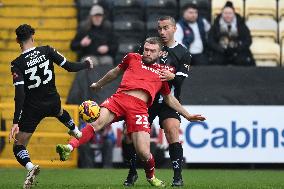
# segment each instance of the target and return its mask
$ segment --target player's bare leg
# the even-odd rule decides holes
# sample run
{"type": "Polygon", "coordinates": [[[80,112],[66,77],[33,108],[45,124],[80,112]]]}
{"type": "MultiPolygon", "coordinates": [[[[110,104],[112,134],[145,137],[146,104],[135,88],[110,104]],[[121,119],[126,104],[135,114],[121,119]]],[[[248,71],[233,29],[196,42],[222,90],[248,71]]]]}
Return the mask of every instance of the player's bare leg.
{"type": "Polygon", "coordinates": [[[172,166],[174,173],[173,179],[172,186],[183,186],[182,171],[183,151],[182,145],[181,144],[179,140],[179,135],[180,123],[178,119],[172,118],[166,118],[162,123],[166,138],[169,143],[169,151],[170,157],[172,164],[172,166]]]}
{"type": "Polygon", "coordinates": [[[156,178],[154,172],[155,174],[155,161],[150,151],[150,135],[148,132],[142,131],[138,131],[140,132],[135,132],[131,133],[132,140],[136,151],[138,155],[144,163],[144,168],[147,180],[152,186],[164,187],[165,186],[164,182],[156,178]]]}
{"type": "Polygon", "coordinates": [[[26,147],[32,135],[32,133],[21,132],[21,131],[17,134],[16,135],[16,140],[13,147],[14,154],[18,162],[28,170],[28,172],[25,180],[23,186],[24,189],[30,189],[36,182],[36,177],[39,173],[40,171],[40,167],[37,165],[35,165],[31,162],[28,151],[27,152],[26,147]]]}
{"type": "Polygon", "coordinates": [[[69,159],[72,151],[76,148],[77,148],[81,145],[86,143],[94,136],[94,132],[99,130],[111,123],[115,117],[115,115],[110,111],[106,108],[102,107],[100,110],[100,115],[98,119],[94,122],[90,124],[83,129],[82,130],[82,136],[80,139],[72,138],[69,143],[68,145],[60,144],[56,145],[56,152],[59,154],[60,158],[61,161],[65,161],[69,159]]]}

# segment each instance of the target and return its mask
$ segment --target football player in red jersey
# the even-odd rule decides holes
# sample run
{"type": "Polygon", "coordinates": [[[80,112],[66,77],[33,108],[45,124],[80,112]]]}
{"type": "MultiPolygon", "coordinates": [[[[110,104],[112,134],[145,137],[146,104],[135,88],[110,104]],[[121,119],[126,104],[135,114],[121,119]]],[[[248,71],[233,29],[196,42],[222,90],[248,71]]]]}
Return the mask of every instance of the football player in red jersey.
{"type": "MultiPolygon", "coordinates": [[[[161,16],[157,22],[157,29],[164,46],[162,55],[160,58],[160,63],[169,69],[164,71],[161,74],[161,81],[168,81],[172,94],[179,100],[180,98],[182,86],[189,73],[189,68],[191,64],[191,55],[188,50],[176,41],[174,37],[176,30],[176,23],[174,18],[170,16],[161,16]]],[[[169,144],[169,154],[172,165],[173,173],[173,180],[171,185],[174,187],[179,187],[184,185],[182,176],[183,149],[179,137],[180,126],[181,120],[180,115],[172,108],[165,103],[161,95],[158,93],[151,107],[148,109],[150,126],[158,115],[160,128],[164,131],[166,139],[169,144]]],[[[129,171],[126,179],[123,184],[125,186],[133,186],[138,178],[138,174],[136,168],[136,152],[131,140],[129,137],[125,137],[123,144],[123,154],[125,161],[129,167],[129,171]]]]}
{"type": "Polygon", "coordinates": [[[189,114],[182,106],[174,96],[170,94],[170,90],[167,81],[161,81],[160,74],[166,67],[157,63],[157,62],[162,52],[162,45],[159,38],[153,37],[151,38],[147,38],[145,42],[143,55],[135,53],[130,53],[125,56],[122,62],[115,68],[111,70],[101,79],[97,83],[93,83],[91,86],[94,90],[98,90],[108,83],[114,80],[120,75],[124,73],[121,83],[116,93],[101,104],[101,109],[99,118],[89,126],[85,127],[82,131],[82,136],[79,140],[74,138],[69,143],[69,145],[57,145],[56,149],[63,161],[69,158],[70,152],[81,144],[86,143],[94,134],[97,131],[113,122],[124,119],[126,121],[127,129],[127,134],[131,137],[136,151],[138,155],[144,163],[144,168],[148,182],[154,186],[164,186],[164,182],[156,178],[154,174],[155,162],[150,150],[150,126],[148,120],[148,107],[152,104],[157,93],[160,92],[163,96],[166,103],[190,121],[202,121],[206,119],[202,116],[197,114],[189,114]]]}

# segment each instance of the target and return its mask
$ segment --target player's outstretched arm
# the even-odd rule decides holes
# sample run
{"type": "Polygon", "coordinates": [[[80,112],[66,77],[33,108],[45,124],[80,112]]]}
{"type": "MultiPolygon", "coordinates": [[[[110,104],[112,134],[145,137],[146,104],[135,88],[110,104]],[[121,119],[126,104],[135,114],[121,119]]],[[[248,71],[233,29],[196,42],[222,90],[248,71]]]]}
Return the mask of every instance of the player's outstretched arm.
{"type": "Polygon", "coordinates": [[[67,60],[66,59],[65,57],[53,48],[49,46],[47,46],[49,56],[53,62],[60,66],[69,72],[77,72],[81,70],[91,68],[91,70],[94,66],[94,64],[90,57],[88,57],[83,61],[85,62],[71,62],[67,60]]]}
{"type": "Polygon", "coordinates": [[[182,106],[179,102],[173,95],[169,94],[170,95],[165,95],[163,96],[164,100],[168,106],[169,105],[172,108],[176,110],[178,112],[189,121],[204,121],[205,119],[206,118],[199,114],[191,114],[184,108],[182,106]]]}
{"type": "Polygon", "coordinates": [[[93,90],[97,91],[99,90],[108,83],[109,83],[114,80],[118,78],[118,76],[120,76],[124,71],[124,70],[117,66],[118,67],[116,67],[108,72],[106,75],[97,82],[95,82],[90,86],[93,90]]]}
{"type": "Polygon", "coordinates": [[[90,69],[94,68],[94,65],[92,60],[88,57],[87,57],[84,62],[74,63],[67,61],[62,65],[62,69],[63,68],[69,72],[77,72],[84,69],[90,69]]]}

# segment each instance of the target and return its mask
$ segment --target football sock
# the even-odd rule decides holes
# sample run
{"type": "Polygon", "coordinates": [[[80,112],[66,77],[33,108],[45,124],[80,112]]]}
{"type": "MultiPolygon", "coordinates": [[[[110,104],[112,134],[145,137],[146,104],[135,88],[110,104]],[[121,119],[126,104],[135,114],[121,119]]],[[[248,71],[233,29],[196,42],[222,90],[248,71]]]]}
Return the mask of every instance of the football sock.
{"type": "Polygon", "coordinates": [[[174,172],[174,178],[180,178],[183,176],[181,175],[182,169],[183,153],[183,149],[181,143],[177,142],[169,145],[169,153],[172,164],[172,165],[174,172]]]}
{"type": "Polygon", "coordinates": [[[90,141],[90,139],[94,136],[95,132],[94,134],[94,128],[89,124],[87,124],[86,127],[85,127],[81,130],[82,134],[82,136],[79,140],[73,137],[71,139],[69,142],[69,143],[73,148],[74,149],[79,147],[80,145],[85,144],[90,141]]]}
{"type": "Polygon", "coordinates": [[[67,143],[67,147],[70,149],[71,153],[74,149],[72,145],[68,144],[67,143]]]}
{"type": "Polygon", "coordinates": [[[133,143],[128,144],[124,142],[123,143],[123,155],[127,164],[129,168],[129,172],[133,174],[137,174],[136,166],[136,162],[137,156],[133,143]]]}
{"type": "Polygon", "coordinates": [[[25,146],[21,145],[14,145],[13,148],[14,155],[19,163],[23,166],[25,167],[29,170],[31,170],[32,169],[34,165],[31,162],[28,151],[26,150],[25,146]]]}
{"type": "Polygon", "coordinates": [[[58,120],[71,130],[74,130],[76,125],[75,124],[73,120],[67,111],[63,109],[63,113],[62,115],[57,117],[58,120]]]}
{"type": "Polygon", "coordinates": [[[153,178],[155,170],[155,161],[153,156],[152,155],[151,153],[150,156],[151,154],[150,158],[146,161],[144,163],[144,168],[147,180],[148,179],[149,179],[153,178]]]}
{"type": "Polygon", "coordinates": [[[28,171],[32,170],[32,169],[34,166],[34,164],[30,162],[28,162],[25,166],[28,171]]]}

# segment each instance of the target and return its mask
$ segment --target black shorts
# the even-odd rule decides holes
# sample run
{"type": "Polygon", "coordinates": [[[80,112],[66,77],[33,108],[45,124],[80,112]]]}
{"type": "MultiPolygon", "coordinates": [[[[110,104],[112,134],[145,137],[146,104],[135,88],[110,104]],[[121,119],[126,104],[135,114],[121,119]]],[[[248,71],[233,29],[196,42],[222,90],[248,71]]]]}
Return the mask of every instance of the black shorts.
{"type": "Polygon", "coordinates": [[[181,123],[181,119],[179,114],[175,110],[171,108],[167,105],[164,103],[155,103],[148,109],[149,117],[148,121],[149,119],[150,126],[153,122],[157,115],[159,118],[159,122],[160,128],[164,129],[163,128],[162,123],[165,119],[170,118],[174,118],[180,121],[181,123]]]}
{"type": "Polygon", "coordinates": [[[57,94],[49,97],[41,101],[25,102],[24,106],[19,123],[19,130],[23,132],[32,133],[35,131],[37,126],[43,118],[48,117],[58,117],[56,116],[60,113],[61,105],[60,96],[57,94]]]}

